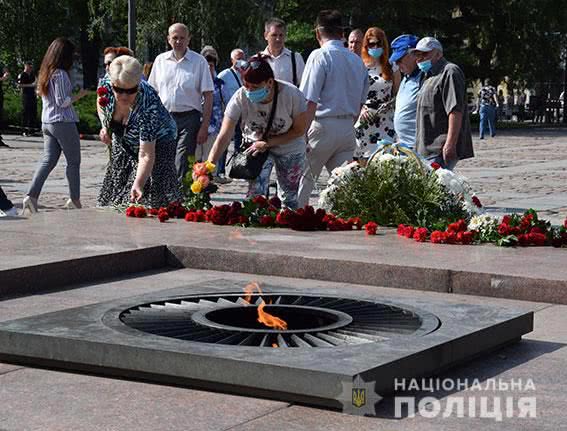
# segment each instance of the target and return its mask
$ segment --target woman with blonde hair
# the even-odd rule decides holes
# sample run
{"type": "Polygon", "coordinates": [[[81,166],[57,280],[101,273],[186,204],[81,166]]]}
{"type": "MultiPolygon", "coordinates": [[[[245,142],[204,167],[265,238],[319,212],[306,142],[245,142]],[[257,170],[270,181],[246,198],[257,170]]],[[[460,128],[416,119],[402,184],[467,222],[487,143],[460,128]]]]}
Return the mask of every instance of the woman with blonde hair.
{"type": "Polygon", "coordinates": [[[109,163],[98,198],[98,206],[121,206],[136,202],[155,208],[165,206],[182,198],[175,168],[176,138],[177,133],[175,122],[163,105],[157,93],[147,82],[142,80],[142,65],[134,58],[123,54],[111,62],[107,76],[99,82],[97,108],[102,126],[99,137],[104,144],[111,145],[109,163]]]}
{"type": "Polygon", "coordinates": [[[70,196],[65,205],[67,209],[81,208],[80,195],[80,165],[81,159],[79,134],[77,128],[78,117],[72,104],[87,94],[87,90],[81,90],[78,95],[72,96],[72,84],[69,76],[69,72],[73,64],[73,55],[76,47],[67,38],[57,38],[50,45],[44,57],[40,68],[37,87],[39,94],[42,98],[42,129],[44,137],[44,155],[35,173],[27,194],[23,201],[23,212],[36,213],[38,208],[38,199],[45,181],[50,173],[56,165],[62,152],[67,161],[66,174],[69,186],[70,196]]]}
{"type": "Polygon", "coordinates": [[[385,139],[393,142],[395,138],[395,133],[393,121],[395,104],[395,97],[400,81],[400,72],[393,70],[389,62],[389,45],[387,37],[383,30],[377,27],[371,27],[366,32],[363,39],[361,56],[369,71],[369,92],[358,121],[355,125],[355,129],[357,144],[354,154],[355,158],[366,159],[374,152],[380,140],[385,139]]]}

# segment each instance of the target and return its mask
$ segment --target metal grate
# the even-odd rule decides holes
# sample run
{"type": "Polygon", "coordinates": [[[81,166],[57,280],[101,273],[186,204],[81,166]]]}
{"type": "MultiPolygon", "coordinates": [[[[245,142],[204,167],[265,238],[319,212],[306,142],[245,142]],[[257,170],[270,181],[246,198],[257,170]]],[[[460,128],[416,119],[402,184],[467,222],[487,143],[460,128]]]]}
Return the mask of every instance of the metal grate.
{"type": "Polygon", "coordinates": [[[151,334],[195,342],[237,346],[296,348],[331,347],[379,342],[395,337],[423,335],[437,329],[440,321],[432,315],[391,305],[369,301],[339,297],[269,293],[252,295],[250,304],[245,301],[242,292],[213,295],[203,295],[149,303],[130,308],[120,313],[120,320],[129,327],[151,334]],[[241,315],[248,310],[237,310],[250,307],[252,314],[263,299],[268,304],[266,310],[276,315],[286,312],[290,325],[289,330],[281,330],[252,328],[248,325],[239,326],[238,319],[227,321],[227,316],[241,315]],[[300,329],[293,329],[294,313],[313,316],[312,324],[305,328],[305,322],[300,329]]]}

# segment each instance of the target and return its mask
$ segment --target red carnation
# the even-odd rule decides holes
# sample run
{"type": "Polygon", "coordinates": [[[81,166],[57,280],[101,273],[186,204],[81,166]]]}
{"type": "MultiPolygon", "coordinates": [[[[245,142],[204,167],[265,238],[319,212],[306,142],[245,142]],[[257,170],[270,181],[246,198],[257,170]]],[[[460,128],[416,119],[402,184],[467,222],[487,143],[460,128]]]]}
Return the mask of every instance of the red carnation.
{"type": "Polygon", "coordinates": [[[361,230],[363,225],[362,220],[358,217],[353,217],[348,220],[348,223],[356,227],[357,230],[361,230]]]}
{"type": "Polygon", "coordinates": [[[98,96],[106,96],[108,93],[108,89],[106,87],[102,86],[96,89],[98,90],[96,91],[98,96]]]}
{"type": "Polygon", "coordinates": [[[330,220],[327,224],[328,229],[331,231],[338,231],[351,230],[352,228],[352,224],[351,224],[347,221],[341,218],[336,219],[332,220],[330,220]]]}
{"type": "Polygon", "coordinates": [[[500,223],[504,224],[509,225],[512,219],[511,220],[511,216],[507,215],[505,215],[504,217],[503,215],[502,222],[500,223]]]}
{"type": "Polygon", "coordinates": [[[508,236],[510,233],[510,229],[509,225],[503,222],[498,226],[498,228],[497,230],[499,235],[504,236],[508,236]]]}
{"type": "Polygon", "coordinates": [[[446,236],[444,232],[438,230],[431,232],[431,236],[430,239],[432,243],[444,243],[446,240],[446,236]]]}
{"type": "Polygon", "coordinates": [[[261,226],[272,226],[274,222],[274,217],[273,217],[269,215],[265,215],[260,217],[259,222],[261,226]]]}
{"type": "Polygon", "coordinates": [[[125,213],[127,217],[136,217],[135,212],[136,208],[135,206],[131,206],[126,209],[125,213]]]}
{"type": "Polygon", "coordinates": [[[135,217],[142,218],[146,217],[147,216],[147,212],[145,208],[142,206],[138,206],[137,208],[136,206],[134,211],[135,217]]]}
{"type": "Polygon", "coordinates": [[[415,232],[415,228],[412,226],[409,225],[405,227],[404,236],[407,238],[413,238],[415,232]]]}
{"type": "Polygon", "coordinates": [[[281,226],[285,226],[289,225],[291,218],[294,214],[292,210],[291,210],[287,208],[277,214],[276,219],[276,223],[281,226]]]}
{"type": "Polygon", "coordinates": [[[528,234],[520,234],[517,236],[518,240],[518,244],[521,246],[528,246],[530,243],[530,238],[528,234]]]}
{"type": "Polygon", "coordinates": [[[219,225],[226,225],[228,222],[230,206],[226,205],[222,205],[220,206],[216,206],[211,209],[207,212],[207,219],[214,224],[219,225]]]}
{"type": "Polygon", "coordinates": [[[397,230],[398,237],[399,236],[404,236],[406,226],[403,224],[399,224],[397,230]]]}
{"type": "Polygon", "coordinates": [[[474,240],[474,232],[472,231],[465,231],[460,233],[462,234],[460,242],[464,245],[466,245],[471,244],[474,240]]]}
{"type": "Polygon", "coordinates": [[[437,170],[441,168],[441,165],[440,164],[436,162],[432,162],[431,165],[431,167],[435,170],[437,170]]]}
{"type": "Polygon", "coordinates": [[[368,222],[367,222],[365,226],[364,225],[365,229],[367,235],[376,235],[378,226],[375,222],[370,221],[368,222]]]}
{"type": "Polygon", "coordinates": [[[256,195],[252,200],[252,202],[262,208],[265,207],[267,207],[269,205],[268,201],[265,196],[260,195],[256,195]]]}
{"type": "Polygon", "coordinates": [[[185,215],[184,219],[188,222],[195,222],[196,220],[196,215],[194,212],[188,211],[185,215]]]}
{"type": "Polygon", "coordinates": [[[271,198],[270,197],[269,204],[270,205],[278,209],[280,209],[282,205],[282,203],[280,199],[276,196],[275,196],[271,198]]]}
{"type": "Polygon", "coordinates": [[[160,211],[158,214],[158,217],[159,221],[163,223],[169,219],[169,215],[165,212],[160,211]]]}
{"type": "Polygon", "coordinates": [[[536,246],[544,246],[546,242],[546,238],[545,234],[539,233],[531,233],[529,234],[528,234],[531,243],[536,246]]]}
{"type": "Polygon", "coordinates": [[[153,216],[157,216],[159,212],[159,210],[155,208],[150,208],[148,212],[149,214],[153,216]]]}
{"type": "Polygon", "coordinates": [[[448,225],[447,231],[453,232],[457,232],[466,231],[467,227],[465,220],[461,219],[456,222],[448,225]]]}
{"type": "Polygon", "coordinates": [[[453,231],[446,231],[445,233],[446,237],[445,237],[447,245],[448,244],[454,244],[459,241],[457,239],[458,233],[453,231]]]}
{"type": "Polygon", "coordinates": [[[537,227],[533,227],[532,229],[531,227],[530,233],[532,233],[545,234],[545,233],[541,228],[537,227]]]}
{"type": "Polygon", "coordinates": [[[98,100],[99,106],[104,108],[105,107],[109,104],[109,99],[107,97],[103,96],[104,97],[99,97],[98,100]]]}
{"type": "Polygon", "coordinates": [[[482,208],[482,206],[481,202],[478,197],[474,196],[473,195],[472,199],[471,199],[474,205],[479,208],[482,208]]]}
{"type": "Polygon", "coordinates": [[[418,242],[425,242],[427,238],[428,230],[425,228],[423,227],[419,227],[421,228],[416,229],[413,235],[413,238],[418,242]]]}

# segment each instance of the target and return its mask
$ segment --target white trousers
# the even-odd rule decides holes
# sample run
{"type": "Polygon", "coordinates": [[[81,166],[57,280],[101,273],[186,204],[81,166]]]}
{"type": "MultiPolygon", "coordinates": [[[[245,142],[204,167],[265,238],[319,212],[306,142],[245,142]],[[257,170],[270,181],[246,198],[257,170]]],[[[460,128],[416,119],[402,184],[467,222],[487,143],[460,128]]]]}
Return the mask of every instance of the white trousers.
{"type": "Polygon", "coordinates": [[[307,205],[316,181],[324,166],[330,174],[330,172],[344,163],[352,161],[354,150],[356,146],[356,142],[353,122],[353,118],[341,118],[331,117],[327,118],[314,119],[308,132],[308,147],[306,169],[300,183],[298,201],[298,207],[303,207],[307,205]]]}

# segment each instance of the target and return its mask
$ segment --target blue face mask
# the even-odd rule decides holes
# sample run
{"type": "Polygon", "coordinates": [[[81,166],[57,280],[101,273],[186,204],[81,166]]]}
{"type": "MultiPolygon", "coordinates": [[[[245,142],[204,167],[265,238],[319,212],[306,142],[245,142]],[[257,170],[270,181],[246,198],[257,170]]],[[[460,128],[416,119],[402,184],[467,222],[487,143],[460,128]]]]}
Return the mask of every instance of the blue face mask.
{"type": "Polygon", "coordinates": [[[431,60],[427,60],[422,62],[417,63],[418,68],[423,72],[426,73],[432,68],[432,64],[431,60]]]}
{"type": "Polygon", "coordinates": [[[245,89],[245,93],[248,99],[253,103],[259,103],[263,101],[268,97],[269,93],[269,89],[267,87],[263,87],[252,91],[245,89]]]}
{"type": "Polygon", "coordinates": [[[383,48],[379,47],[381,48],[369,48],[368,51],[369,55],[374,58],[379,58],[383,53],[383,48]]]}
{"type": "Polygon", "coordinates": [[[242,69],[246,64],[247,66],[247,62],[244,60],[237,60],[235,66],[242,69]]]}

